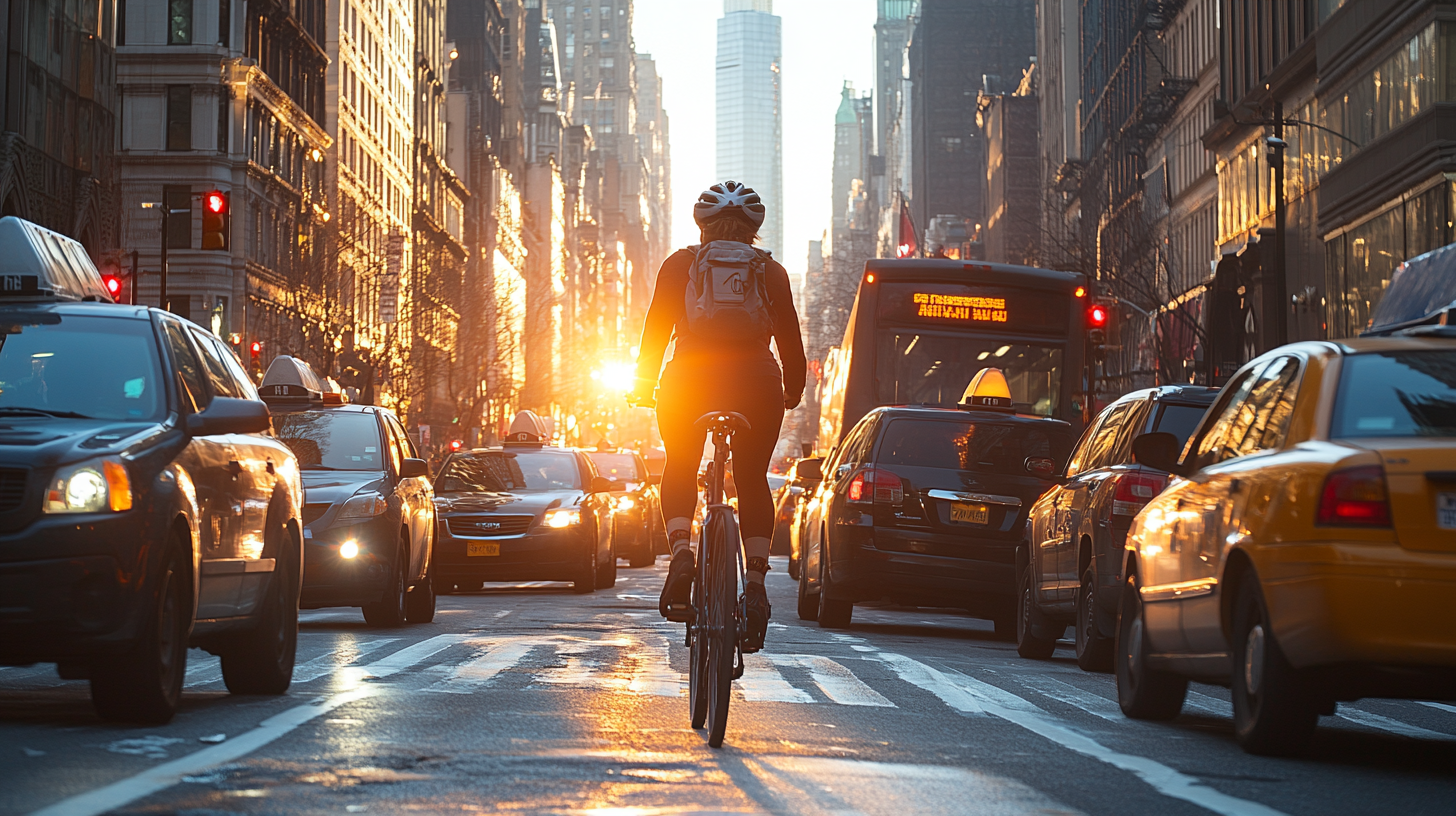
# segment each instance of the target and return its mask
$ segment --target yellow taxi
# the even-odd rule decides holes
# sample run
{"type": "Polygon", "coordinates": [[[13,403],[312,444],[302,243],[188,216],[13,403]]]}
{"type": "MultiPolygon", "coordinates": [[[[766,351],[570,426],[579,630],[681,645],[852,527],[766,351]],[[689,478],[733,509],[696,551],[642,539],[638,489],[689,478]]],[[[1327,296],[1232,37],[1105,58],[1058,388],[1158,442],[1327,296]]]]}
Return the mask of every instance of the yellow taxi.
{"type": "Polygon", "coordinates": [[[1337,702],[1369,697],[1456,700],[1456,325],[1400,336],[1295,344],[1276,349],[1247,364],[1231,379],[1181,452],[1168,434],[1145,434],[1133,443],[1138,461],[1179,477],[1135,518],[1127,540],[1115,659],[1119,700],[1125,715],[1142,719],[1169,719],[1181,711],[1189,679],[1231,686],[1237,739],[1252,754],[1290,754],[1303,749],[1322,715],[1333,715],[1337,702]]]}

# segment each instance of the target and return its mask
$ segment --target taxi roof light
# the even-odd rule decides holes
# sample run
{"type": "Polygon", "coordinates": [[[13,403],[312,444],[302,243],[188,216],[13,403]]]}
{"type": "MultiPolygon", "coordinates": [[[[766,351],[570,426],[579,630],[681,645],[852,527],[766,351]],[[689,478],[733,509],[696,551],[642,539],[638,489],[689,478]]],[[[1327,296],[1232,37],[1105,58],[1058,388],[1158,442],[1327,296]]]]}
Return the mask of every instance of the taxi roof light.
{"type": "Polygon", "coordinates": [[[534,412],[530,410],[521,410],[513,420],[504,444],[510,446],[527,446],[540,447],[545,445],[548,434],[545,422],[534,412]]]}
{"type": "Polygon", "coordinates": [[[1014,405],[1008,383],[1004,374],[999,368],[987,367],[978,372],[969,384],[959,405],[964,409],[988,410],[1015,412],[1014,405]]]}
{"type": "Polygon", "coordinates": [[[288,355],[279,355],[270,364],[259,387],[259,394],[263,401],[273,404],[313,404],[324,403],[326,386],[308,363],[288,355]]]}
{"type": "Polygon", "coordinates": [[[115,302],[97,268],[82,245],[74,239],[14,216],[0,217],[0,251],[6,259],[4,272],[0,276],[0,300],[94,301],[115,302]]]}

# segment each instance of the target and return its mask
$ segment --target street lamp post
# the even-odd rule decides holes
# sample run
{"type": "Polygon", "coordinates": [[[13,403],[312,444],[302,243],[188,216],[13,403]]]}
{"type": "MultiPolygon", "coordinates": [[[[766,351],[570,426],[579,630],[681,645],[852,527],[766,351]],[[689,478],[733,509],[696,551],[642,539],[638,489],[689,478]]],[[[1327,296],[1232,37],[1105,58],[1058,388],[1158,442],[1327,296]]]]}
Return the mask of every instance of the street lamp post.
{"type": "MultiPolygon", "coordinates": [[[[142,209],[159,209],[161,214],[161,235],[159,289],[159,307],[166,311],[170,311],[170,307],[168,295],[168,239],[169,215],[174,214],[190,214],[191,209],[173,209],[164,202],[141,202],[142,209]]],[[[134,279],[133,286],[137,285],[134,279]]]]}

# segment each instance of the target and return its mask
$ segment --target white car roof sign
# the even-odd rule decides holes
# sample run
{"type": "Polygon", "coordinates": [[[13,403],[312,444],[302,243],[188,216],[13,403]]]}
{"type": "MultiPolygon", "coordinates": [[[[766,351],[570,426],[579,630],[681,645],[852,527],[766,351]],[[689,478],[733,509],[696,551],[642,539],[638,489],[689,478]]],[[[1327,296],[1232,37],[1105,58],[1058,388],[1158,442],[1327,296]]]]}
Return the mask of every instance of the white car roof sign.
{"type": "Polygon", "coordinates": [[[82,245],[73,239],[17,217],[9,216],[0,219],[0,300],[24,299],[113,302],[96,267],[82,245]]]}

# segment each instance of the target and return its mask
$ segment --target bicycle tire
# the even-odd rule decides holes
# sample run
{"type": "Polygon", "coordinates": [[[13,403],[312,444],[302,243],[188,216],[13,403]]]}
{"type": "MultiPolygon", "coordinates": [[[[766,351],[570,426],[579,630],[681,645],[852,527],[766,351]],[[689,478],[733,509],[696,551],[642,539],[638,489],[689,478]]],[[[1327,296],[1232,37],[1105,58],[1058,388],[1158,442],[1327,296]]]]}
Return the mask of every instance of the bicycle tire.
{"type": "Polygon", "coordinates": [[[736,607],[737,603],[736,580],[737,563],[734,548],[738,540],[736,519],[730,509],[724,507],[711,511],[704,540],[710,553],[707,576],[709,584],[705,606],[708,614],[707,639],[707,668],[706,675],[708,744],[714,748],[721,748],[725,736],[735,664],[737,637],[736,607]]]}
{"type": "MultiPolygon", "coordinates": [[[[694,587],[694,615],[693,622],[689,624],[690,640],[689,700],[690,704],[691,728],[696,729],[703,728],[707,720],[709,694],[707,685],[708,669],[708,643],[704,633],[706,617],[701,605],[702,593],[702,571],[705,564],[701,556],[699,562],[699,575],[694,587]]],[[[699,546],[700,554],[704,552],[704,548],[699,546]]]]}

